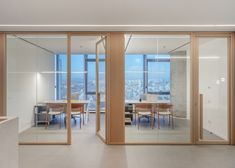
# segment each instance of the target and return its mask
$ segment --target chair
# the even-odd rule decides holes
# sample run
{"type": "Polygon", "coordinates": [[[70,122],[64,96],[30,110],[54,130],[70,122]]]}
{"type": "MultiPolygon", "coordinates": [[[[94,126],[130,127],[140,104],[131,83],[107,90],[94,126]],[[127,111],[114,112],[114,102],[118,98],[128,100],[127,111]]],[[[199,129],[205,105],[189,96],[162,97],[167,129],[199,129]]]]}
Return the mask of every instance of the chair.
{"type": "Polygon", "coordinates": [[[47,119],[47,127],[50,123],[49,119],[51,115],[52,116],[54,117],[59,116],[60,120],[59,119],[60,123],[60,127],[61,127],[62,119],[62,115],[64,111],[64,105],[62,104],[58,104],[50,103],[48,104],[47,105],[49,110],[47,114],[46,121],[47,119]]]}
{"type": "MultiPolygon", "coordinates": [[[[83,105],[79,104],[71,104],[71,119],[74,119],[75,125],[76,123],[76,118],[79,118],[80,120],[80,129],[81,127],[82,120],[83,122],[83,126],[84,124],[84,116],[83,109],[83,105]],[[83,120],[82,119],[83,117],[83,120]]],[[[66,126],[66,117],[65,115],[64,122],[66,126]]]]}
{"type": "Polygon", "coordinates": [[[152,104],[136,104],[135,107],[135,115],[139,116],[138,117],[138,130],[139,128],[140,123],[141,119],[142,118],[147,118],[150,122],[150,127],[154,128],[153,127],[153,124],[152,124],[154,117],[153,109],[152,104]]]}
{"type": "Polygon", "coordinates": [[[47,117],[47,106],[45,105],[35,105],[34,108],[34,112],[35,118],[34,116],[35,120],[35,126],[38,126],[38,123],[43,123],[48,124],[47,119],[46,121],[47,117]]]}
{"type": "Polygon", "coordinates": [[[173,113],[172,106],[173,108],[173,105],[165,103],[161,104],[158,104],[156,110],[157,115],[158,119],[158,129],[160,129],[160,116],[163,116],[163,122],[165,122],[165,116],[168,116],[168,124],[170,127],[170,120],[171,118],[172,125],[172,129],[174,129],[173,113]]]}
{"type": "Polygon", "coordinates": [[[75,122],[76,125],[76,118],[79,118],[80,120],[80,127],[81,129],[81,124],[83,120],[83,126],[84,124],[84,116],[83,109],[83,105],[79,104],[72,104],[71,107],[71,118],[73,118],[75,122]]]}

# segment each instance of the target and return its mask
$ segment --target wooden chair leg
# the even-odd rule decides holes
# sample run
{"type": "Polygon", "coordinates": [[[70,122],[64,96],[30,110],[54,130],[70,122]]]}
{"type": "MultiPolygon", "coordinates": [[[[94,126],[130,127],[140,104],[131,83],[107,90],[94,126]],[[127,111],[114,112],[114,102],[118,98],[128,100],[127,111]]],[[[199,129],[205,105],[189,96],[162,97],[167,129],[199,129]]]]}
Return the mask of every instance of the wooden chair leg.
{"type": "Polygon", "coordinates": [[[136,114],[137,116],[136,112],[134,115],[134,122],[136,126],[136,114]]]}
{"type": "Polygon", "coordinates": [[[151,117],[152,125],[152,130],[154,127],[155,121],[155,117],[153,116],[151,117]]]}
{"type": "Polygon", "coordinates": [[[139,114],[138,117],[138,128],[139,130],[140,119],[139,114]]]}
{"type": "Polygon", "coordinates": [[[84,112],[82,113],[83,119],[82,118],[83,122],[83,126],[85,123],[84,124],[85,119],[84,116],[84,112]]]}
{"type": "Polygon", "coordinates": [[[160,129],[160,117],[158,113],[158,129],[160,129]]]}
{"type": "Polygon", "coordinates": [[[170,115],[168,115],[168,126],[170,126],[170,115]]]}
{"type": "Polygon", "coordinates": [[[66,129],[66,115],[64,118],[64,123],[66,129]]]}
{"type": "Polygon", "coordinates": [[[59,125],[60,130],[61,128],[62,116],[62,114],[60,114],[59,117],[59,123],[60,121],[59,125]]]}
{"type": "Polygon", "coordinates": [[[82,123],[81,125],[82,122],[82,118],[80,113],[80,130],[81,128],[82,123]]]}
{"type": "Polygon", "coordinates": [[[48,113],[47,120],[47,129],[49,127],[50,123],[50,115],[48,113]]]}
{"type": "Polygon", "coordinates": [[[46,123],[45,121],[46,125],[45,123],[45,129],[47,129],[49,124],[48,121],[48,114],[46,114],[46,123]]]}

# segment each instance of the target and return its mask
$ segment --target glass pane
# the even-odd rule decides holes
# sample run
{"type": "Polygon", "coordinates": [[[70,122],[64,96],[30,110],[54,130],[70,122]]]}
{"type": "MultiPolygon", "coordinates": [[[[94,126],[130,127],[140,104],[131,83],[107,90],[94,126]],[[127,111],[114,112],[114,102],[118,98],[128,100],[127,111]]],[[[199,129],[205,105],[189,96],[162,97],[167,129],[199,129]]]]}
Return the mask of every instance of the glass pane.
{"type": "Polygon", "coordinates": [[[160,143],[190,142],[190,54],[190,37],[186,35],[134,35],[129,39],[130,35],[125,35],[126,43],[130,39],[125,55],[125,96],[126,100],[125,111],[125,134],[126,142],[153,143],[153,142],[160,143]]]}
{"type": "Polygon", "coordinates": [[[143,63],[144,65],[143,59],[143,55],[126,55],[125,62],[125,99],[128,100],[139,100],[141,93],[142,95],[144,91],[143,80],[143,63]]]}
{"type": "MultiPolygon", "coordinates": [[[[95,72],[96,64],[95,60],[88,60],[87,63],[87,70],[88,68],[87,75],[87,91],[89,95],[93,94],[95,97],[96,87],[96,74],[95,72]]],[[[100,69],[100,78],[102,79],[100,85],[101,92],[104,92],[105,87],[105,83],[103,82],[104,76],[105,66],[104,59],[100,59],[99,67],[100,69]]],[[[95,110],[96,106],[96,103],[92,98],[90,102],[91,104],[91,110],[95,110]]],[[[101,55],[102,57],[105,55],[101,55]]]]}
{"type": "Polygon", "coordinates": [[[88,72],[84,71],[84,55],[77,55],[73,54],[71,57],[71,92],[72,100],[86,99],[85,90],[85,74],[88,72]]]}
{"type": "MultiPolygon", "coordinates": [[[[96,55],[96,43],[100,38],[100,36],[72,36],[71,39],[71,54],[72,52],[71,67],[72,74],[71,78],[72,104],[71,124],[72,130],[79,133],[90,132],[95,133],[96,121],[96,114],[93,112],[96,112],[96,94],[95,96],[96,90],[96,65],[95,61],[96,55]]],[[[76,135],[78,134],[73,134],[76,135]]]]}
{"type": "Polygon", "coordinates": [[[158,94],[159,101],[160,100],[170,100],[170,59],[166,60],[154,61],[148,61],[148,65],[147,63],[148,69],[147,75],[148,82],[147,80],[148,93],[158,94]]]}
{"type": "Polygon", "coordinates": [[[99,59],[98,74],[98,82],[99,88],[98,93],[100,93],[100,118],[99,124],[100,126],[99,131],[98,131],[103,138],[106,139],[106,123],[105,125],[106,119],[105,120],[106,111],[105,105],[106,103],[106,88],[105,84],[106,79],[105,68],[105,61],[103,61],[99,58],[104,58],[105,60],[106,55],[105,55],[106,50],[105,48],[106,42],[104,39],[102,42],[97,45],[98,49],[98,55],[97,55],[99,59]]]}
{"type": "Polygon", "coordinates": [[[19,142],[67,142],[67,130],[65,127],[64,119],[66,116],[67,79],[67,57],[66,53],[67,49],[67,35],[17,35],[7,35],[7,116],[15,116],[19,117],[19,142]],[[65,53],[59,59],[64,61],[55,61],[60,53],[65,53]],[[57,79],[58,77],[61,84],[57,88],[57,79]],[[60,66],[60,70],[56,68],[60,66]],[[61,99],[58,103],[57,99],[61,99]]]}
{"type": "Polygon", "coordinates": [[[199,89],[201,104],[200,103],[201,111],[201,120],[200,125],[201,130],[200,139],[203,140],[228,140],[228,91],[227,93],[228,87],[228,72],[227,74],[228,66],[227,62],[228,52],[228,45],[227,38],[199,38],[199,89]]]}
{"type": "Polygon", "coordinates": [[[95,93],[96,89],[96,75],[95,71],[96,63],[95,61],[90,61],[87,63],[88,71],[87,70],[88,77],[87,88],[88,92],[92,92],[95,93]]]}

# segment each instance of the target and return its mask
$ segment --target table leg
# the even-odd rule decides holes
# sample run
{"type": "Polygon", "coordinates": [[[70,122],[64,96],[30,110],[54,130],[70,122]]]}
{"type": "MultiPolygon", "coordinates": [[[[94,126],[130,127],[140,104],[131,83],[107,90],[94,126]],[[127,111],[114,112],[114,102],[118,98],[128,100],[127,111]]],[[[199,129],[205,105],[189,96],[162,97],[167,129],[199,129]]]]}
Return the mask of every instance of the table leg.
{"type": "Polygon", "coordinates": [[[84,104],[84,109],[87,109],[85,110],[86,112],[85,119],[86,119],[85,123],[87,124],[89,120],[89,111],[88,104],[84,104]]]}

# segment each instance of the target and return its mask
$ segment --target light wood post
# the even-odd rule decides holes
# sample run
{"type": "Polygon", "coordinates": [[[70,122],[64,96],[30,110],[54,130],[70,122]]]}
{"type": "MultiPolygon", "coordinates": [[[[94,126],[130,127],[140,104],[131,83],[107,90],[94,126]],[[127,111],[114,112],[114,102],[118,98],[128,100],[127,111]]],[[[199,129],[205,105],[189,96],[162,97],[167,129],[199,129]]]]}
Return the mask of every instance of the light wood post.
{"type": "Polygon", "coordinates": [[[70,145],[71,145],[72,140],[71,133],[71,36],[69,33],[67,36],[67,111],[66,113],[67,117],[66,115],[67,122],[66,120],[67,126],[67,144],[70,145]]]}
{"type": "Polygon", "coordinates": [[[231,95],[231,104],[230,108],[231,108],[231,119],[230,122],[231,120],[230,128],[231,126],[230,133],[231,138],[230,139],[231,145],[235,145],[235,33],[232,33],[231,38],[231,45],[230,50],[231,48],[231,85],[230,89],[231,95]]]}
{"type": "Polygon", "coordinates": [[[125,88],[124,69],[125,64],[124,61],[124,45],[125,43],[124,38],[124,34],[122,33],[118,33],[114,32],[116,33],[110,33],[109,44],[110,48],[109,57],[108,65],[109,64],[108,68],[109,96],[108,100],[109,102],[109,120],[107,120],[108,130],[108,139],[107,143],[112,144],[124,144],[125,142],[125,122],[124,109],[125,111],[124,105],[125,107],[124,98],[124,86],[125,88]]]}
{"type": "Polygon", "coordinates": [[[190,93],[190,107],[191,105],[190,112],[190,121],[191,143],[195,145],[198,138],[198,72],[197,74],[198,66],[197,47],[197,42],[196,38],[195,33],[191,33],[191,41],[190,46],[191,50],[190,69],[190,88],[191,86],[190,93]]]}
{"type": "Polygon", "coordinates": [[[6,95],[5,97],[6,93],[6,62],[5,45],[5,35],[4,33],[0,33],[0,116],[5,116],[6,114],[5,101],[6,95]]]}

